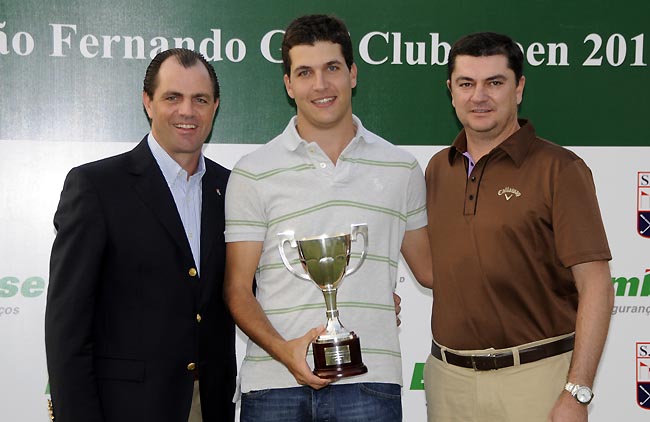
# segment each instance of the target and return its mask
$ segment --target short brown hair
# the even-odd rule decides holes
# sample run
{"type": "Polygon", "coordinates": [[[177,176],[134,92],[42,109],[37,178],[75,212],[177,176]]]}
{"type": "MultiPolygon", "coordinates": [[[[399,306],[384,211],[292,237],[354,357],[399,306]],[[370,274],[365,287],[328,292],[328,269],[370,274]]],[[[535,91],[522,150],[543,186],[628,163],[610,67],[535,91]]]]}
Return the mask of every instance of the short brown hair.
{"type": "Polygon", "coordinates": [[[508,61],[508,66],[515,74],[517,85],[523,73],[523,54],[520,48],[511,38],[506,35],[490,32],[480,32],[467,35],[457,40],[451,48],[448,60],[448,79],[450,79],[455,66],[455,58],[460,55],[479,57],[485,56],[504,55],[508,61]]]}
{"type": "Polygon", "coordinates": [[[289,55],[290,49],[298,45],[314,45],[315,42],[322,41],[328,41],[340,45],[348,69],[351,69],[353,62],[353,51],[352,44],[349,33],[343,21],[335,16],[329,15],[306,15],[298,18],[291,22],[287,28],[284,35],[281,48],[284,71],[287,76],[290,76],[291,68],[291,61],[289,55]]]}
{"type": "Polygon", "coordinates": [[[220,89],[218,79],[214,69],[201,54],[192,50],[181,48],[174,48],[159,53],[153,58],[146,71],[143,86],[143,91],[147,94],[150,99],[153,99],[154,93],[157,87],[157,77],[160,67],[165,60],[170,57],[175,57],[180,65],[186,68],[190,68],[200,62],[204,65],[208,72],[213,86],[213,96],[215,101],[219,99],[220,93],[220,89]]]}

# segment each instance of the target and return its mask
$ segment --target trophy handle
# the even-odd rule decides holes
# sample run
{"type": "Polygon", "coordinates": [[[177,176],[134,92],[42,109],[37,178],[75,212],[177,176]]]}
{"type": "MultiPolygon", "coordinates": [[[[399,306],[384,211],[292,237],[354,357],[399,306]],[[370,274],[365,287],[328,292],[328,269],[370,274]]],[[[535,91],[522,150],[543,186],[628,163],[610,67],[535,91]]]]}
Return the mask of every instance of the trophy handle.
{"type": "Polygon", "coordinates": [[[297,244],[295,240],[294,233],[293,231],[286,231],[278,234],[280,241],[278,245],[279,252],[283,263],[288,270],[295,276],[301,279],[308,281],[312,281],[310,277],[306,273],[301,273],[295,270],[287,258],[285,254],[284,248],[284,244],[288,242],[292,248],[297,248],[297,244]]]}
{"type": "Polygon", "coordinates": [[[364,239],[364,247],[359,261],[354,268],[349,268],[345,273],[346,277],[352,274],[358,270],[364,262],[366,258],[367,254],[368,242],[368,228],[367,224],[364,223],[360,224],[352,224],[351,227],[351,232],[350,232],[353,242],[357,240],[358,236],[361,235],[364,239]]]}

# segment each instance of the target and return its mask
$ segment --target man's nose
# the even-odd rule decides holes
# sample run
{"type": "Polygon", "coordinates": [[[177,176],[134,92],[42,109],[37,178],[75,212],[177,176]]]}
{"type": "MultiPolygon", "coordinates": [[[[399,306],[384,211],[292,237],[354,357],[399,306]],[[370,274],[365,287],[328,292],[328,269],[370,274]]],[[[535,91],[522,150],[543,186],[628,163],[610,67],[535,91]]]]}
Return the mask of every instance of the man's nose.
{"type": "Polygon", "coordinates": [[[179,108],[179,112],[180,114],[185,116],[189,116],[193,115],[194,103],[193,105],[192,99],[185,99],[180,103],[179,108]]]}
{"type": "Polygon", "coordinates": [[[324,72],[316,71],[314,77],[314,89],[316,90],[320,90],[324,89],[327,85],[326,77],[325,76],[324,72]]]}
{"type": "Polygon", "coordinates": [[[481,85],[477,84],[474,88],[471,98],[473,102],[480,102],[485,101],[487,97],[487,93],[486,88],[481,85]]]}

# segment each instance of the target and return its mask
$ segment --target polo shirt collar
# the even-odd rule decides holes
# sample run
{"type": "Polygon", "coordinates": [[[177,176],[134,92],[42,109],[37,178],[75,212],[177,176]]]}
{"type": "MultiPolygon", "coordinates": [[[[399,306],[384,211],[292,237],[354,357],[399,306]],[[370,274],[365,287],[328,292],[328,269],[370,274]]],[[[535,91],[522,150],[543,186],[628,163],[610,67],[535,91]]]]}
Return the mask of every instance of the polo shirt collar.
{"type": "MultiPolygon", "coordinates": [[[[533,141],[536,137],[535,129],[532,124],[526,119],[518,119],[520,129],[514,133],[495,148],[503,151],[512,159],[516,166],[520,166],[524,160],[533,141]]],[[[449,150],[448,157],[451,166],[456,158],[467,151],[467,140],[464,128],[457,136],[449,150]]]]}
{"type": "MultiPolygon", "coordinates": [[[[310,142],[302,138],[299,134],[296,128],[297,120],[297,116],[293,116],[289,122],[283,133],[282,142],[289,151],[295,151],[301,144],[306,145],[310,142]]],[[[355,136],[350,143],[357,141],[355,140],[363,141],[369,144],[376,142],[375,138],[369,135],[370,132],[367,131],[358,117],[353,114],[352,117],[356,130],[355,136]]]]}

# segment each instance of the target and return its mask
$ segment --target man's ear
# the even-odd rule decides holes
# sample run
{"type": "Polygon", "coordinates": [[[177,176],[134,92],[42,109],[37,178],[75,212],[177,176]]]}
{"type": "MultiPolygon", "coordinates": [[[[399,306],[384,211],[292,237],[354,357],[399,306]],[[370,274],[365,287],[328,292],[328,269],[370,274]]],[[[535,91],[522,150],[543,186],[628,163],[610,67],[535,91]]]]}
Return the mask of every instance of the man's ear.
{"type": "Polygon", "coordinates": [[[151,120],[151,100],[146,92],[143,91],[143,95],[142,100],[145,110],[150,120],[151,120]]]}
{"type": "Polygon", "coordinates": [[[350,68],[350,72],[351,88],[355,88],[357,84],[357,67],[355,63],[354,62],[350,68]]]}
{"type": "Polygon", "coordinates": [[[519,80],[519,82],[516,88],[517,104],[518,105],[520,105],[522,101],[523,97],[523,93],[525,85],[525,76],[522,75],[519,80]]]}
{"type": "Polygon", "coordinates": [[[288,75],[286,73],[283,78],[284,83],[286,91],[290,98],[295,99],[291,85],[291,81],[288,75]]]}
{"type": "Polygon", "coordinates": [[[452,101],[452,105],[455,109],[454,98],[452,92],[451,85],[451,81],[448,79],[446,82],[447,87],[450,93],[450,94],[452,101]]]}

